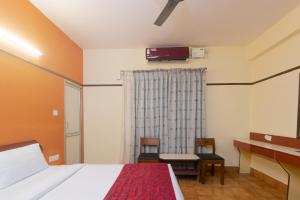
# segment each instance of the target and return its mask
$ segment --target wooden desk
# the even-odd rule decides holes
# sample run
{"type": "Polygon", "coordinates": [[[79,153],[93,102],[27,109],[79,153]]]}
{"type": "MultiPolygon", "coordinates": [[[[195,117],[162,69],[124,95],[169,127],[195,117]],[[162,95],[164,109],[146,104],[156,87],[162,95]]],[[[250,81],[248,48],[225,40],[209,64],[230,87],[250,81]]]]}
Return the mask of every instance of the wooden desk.
{"type": "Polygon", "coordinates": [[[276,160],[281,167],[287,172],[289,177],[288,190],[288,195],[287,199],[292,200],[300,199],[300,192],[299,188],[300,184],[300,140],[294,138],[290,138],[278,136],[272,136],[272,141],[265,140],[264,134],[250,133],[250,139],[234,139],[234,146],[238,148],[240,155],[240,173],[250,173],[251,153],[259,154],[272,159],[276,160]]]}
{"type": "Polygon", "coordinates": [[[199,162],[199,158],[197,155],[193,154],[160,154],[159,157],[162,162],[169,163],[171,164],[174,171],[175,175],[192,175],[197,176],[198,180],[199,178],[199,165],[198,160],[199,162]],[[181,163],[185,164],[187,163],[191,163],[194,165],[194,169],[177,169],[173,166],[177,163],[181,163]]]}
{"type": "Polygon", "coordinates": [[[234,141],[234,145],[240,150],[242,150],[259,154],[273,159],[282,162],[298,166],[300,166],[300,149],[277,145],[259,141],[247,139],[235,139],[234,141]]]}

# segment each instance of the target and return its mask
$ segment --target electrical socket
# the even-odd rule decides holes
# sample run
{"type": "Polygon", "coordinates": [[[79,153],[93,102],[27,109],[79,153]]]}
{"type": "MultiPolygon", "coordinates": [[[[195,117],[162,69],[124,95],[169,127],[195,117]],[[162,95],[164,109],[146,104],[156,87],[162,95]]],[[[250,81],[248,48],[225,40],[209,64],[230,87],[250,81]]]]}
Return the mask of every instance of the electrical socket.
{"type": "Polygon", "coordinates": [[[57,154],[49,156],[49,162],[52,162],[60,160],[59,159],[59,154],[57,154]]]}
{"type": "Polygon", "coordinates": [[[265,140],[270,141],[272,141],[272,136],[270,135],[266,135],[264,136],[265,140]]]}

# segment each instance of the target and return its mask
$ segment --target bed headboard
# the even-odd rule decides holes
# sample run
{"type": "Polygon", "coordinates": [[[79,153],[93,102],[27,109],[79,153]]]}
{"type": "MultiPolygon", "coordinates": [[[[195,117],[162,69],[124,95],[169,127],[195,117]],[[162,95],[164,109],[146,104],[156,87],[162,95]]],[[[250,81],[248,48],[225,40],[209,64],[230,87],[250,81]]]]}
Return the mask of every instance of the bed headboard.
{"type": "MultiPolygon", "coordinates": [[[[29,145],[37,143],[39,143],[35,140],[29,140],[31,141],[26,141],[17,143],[4,145],[0,145],[0,152],[13,149],[29,145]]],[[[41,144],[40,146],[41,150],[42,150],[41,144]]]]}

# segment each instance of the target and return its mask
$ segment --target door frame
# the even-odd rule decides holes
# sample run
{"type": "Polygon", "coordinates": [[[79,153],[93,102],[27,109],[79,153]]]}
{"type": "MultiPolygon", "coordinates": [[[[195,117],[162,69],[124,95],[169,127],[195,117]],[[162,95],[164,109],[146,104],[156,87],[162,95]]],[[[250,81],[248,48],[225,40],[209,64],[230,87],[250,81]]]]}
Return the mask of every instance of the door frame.
{"type": "Polygon", "coordinates": [[[79,85],[75,83],[65,79],[64,82],[64,163],[66,163],[66,157],[67,159],[66,152],[66,114],[65,116],[66,110],[66,93],[65,89],[67,85],[68,86],[78,89],[79,89],[80,93],[80,128],[80,147],[79,152],[81,164],[83,161],[83,146],[82,141],[83,143],[82,126],[82,87],[79,85]]]}

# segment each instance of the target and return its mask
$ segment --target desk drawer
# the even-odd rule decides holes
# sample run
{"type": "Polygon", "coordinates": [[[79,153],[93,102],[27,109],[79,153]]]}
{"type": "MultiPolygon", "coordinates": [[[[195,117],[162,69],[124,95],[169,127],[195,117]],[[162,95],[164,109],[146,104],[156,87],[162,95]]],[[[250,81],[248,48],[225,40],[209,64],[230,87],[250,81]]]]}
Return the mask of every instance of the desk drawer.
{"type": "Polygon", "coordinates": [[[278,161],[283,162],[288,164],[297,165],[295,166],[300,166],[300,157],[284,153],[276,151],[275,154],[275,159],[278,161]]]}
{"type": "Polygon", "coordinates": [[[273,159],[275,158],[275,152],[272,150],[256,146],[252,145],[251,146],[251,152],[259,154],[273,159]]]}

